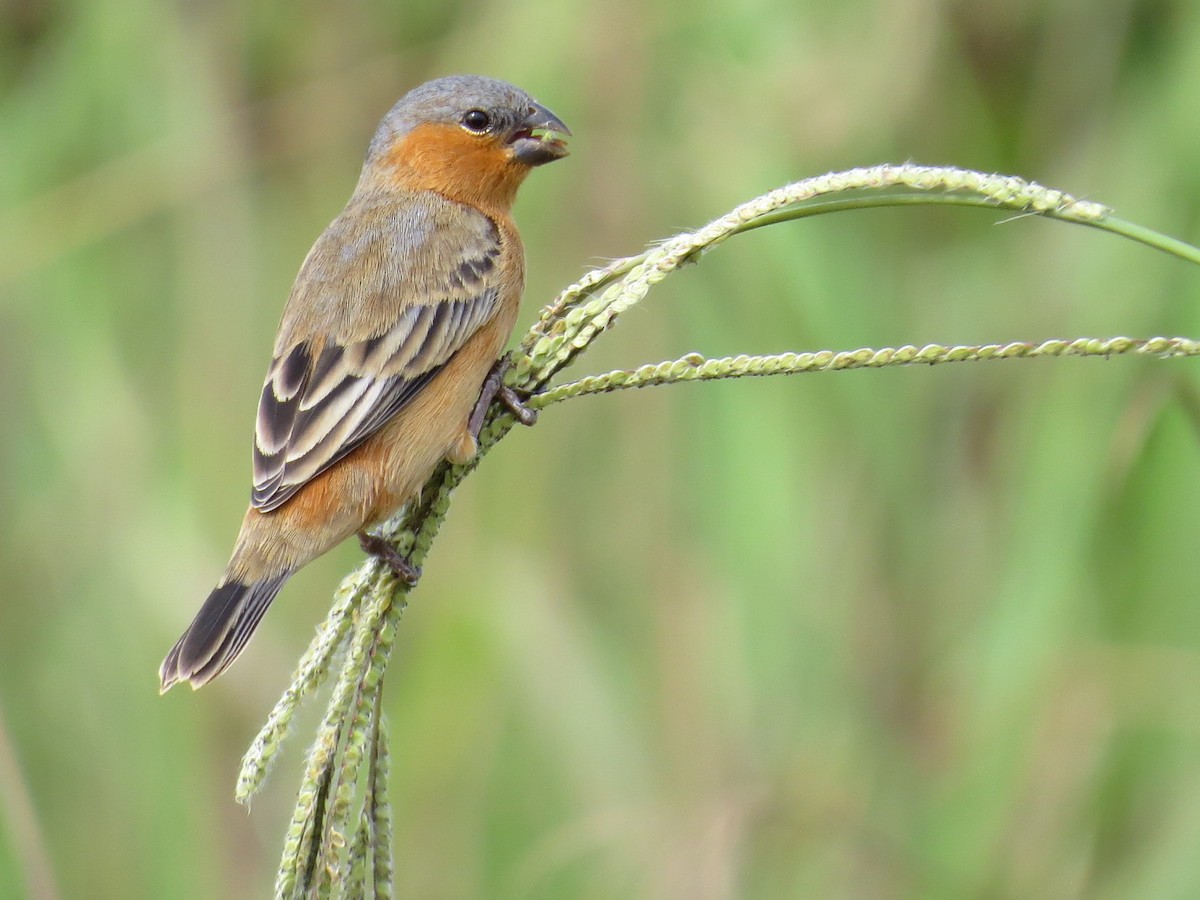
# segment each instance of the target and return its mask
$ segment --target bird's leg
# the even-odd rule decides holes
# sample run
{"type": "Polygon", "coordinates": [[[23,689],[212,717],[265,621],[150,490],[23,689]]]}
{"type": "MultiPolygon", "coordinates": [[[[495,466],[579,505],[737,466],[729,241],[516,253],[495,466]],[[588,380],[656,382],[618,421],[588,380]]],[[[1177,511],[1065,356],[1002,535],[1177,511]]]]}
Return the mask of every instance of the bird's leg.
{"type": "Polygon", "coordinates": [[[376,557],[389,566],[400,580],[411,586],[416,585],[422,573],[421,569],[410,562],[390,543],[381,537],[363,531],[358,533],[358,539],[363,550],[368,554],[376,557]]]}
{"type": "Polygon", "coordinates": [[[517,391],[503,383],[503,377],[511,365],[511,357],[507,354],[494,364],[483,384],[479,397],[468,421],[468,431],[477,440],[488,408],[494,400],[498,400],[510,411],[521,424],[531,426],[537,422],[538,411],[527,406],[517,391]]]}

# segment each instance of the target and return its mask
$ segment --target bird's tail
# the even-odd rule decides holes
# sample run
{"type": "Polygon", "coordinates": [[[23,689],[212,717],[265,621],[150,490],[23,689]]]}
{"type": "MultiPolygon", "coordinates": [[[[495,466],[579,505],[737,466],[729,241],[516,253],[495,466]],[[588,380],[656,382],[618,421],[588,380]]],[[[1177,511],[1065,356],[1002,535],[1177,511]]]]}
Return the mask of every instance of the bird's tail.
{"type": "Polygon", "coordinates": [[[279,576],[247,584],[235,580],[222,583],[213,590],[190,625],[168,654],[160,667],[160,692],[165,692],[176,683],[188,681],[194,690],[220,675],[240,654],[269,606],[292,572],[287,572],[279,576]]]}

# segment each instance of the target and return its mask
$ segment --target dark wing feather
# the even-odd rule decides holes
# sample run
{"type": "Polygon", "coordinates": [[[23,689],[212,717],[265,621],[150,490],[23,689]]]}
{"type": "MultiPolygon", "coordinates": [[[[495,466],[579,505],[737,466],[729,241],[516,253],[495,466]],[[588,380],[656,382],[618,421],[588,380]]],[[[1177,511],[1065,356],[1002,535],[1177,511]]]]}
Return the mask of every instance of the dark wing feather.
{"type": "Polygon", "coordinates": [[[252,505],[264,513],[279,508],[312,479],[354,450],[405,407],[498,308],[499,290],[494,284],[495,262],[500,250],[499,235],[491,221],[481,217],[465,240],[440,240],[431,254],[420,252],[443,236],[434,231],[408,246],[385,233],[374,244],[359,238],[352,260],[364,253],[408,253],[412,258],[384,259],[381,264],[354,267],[339,282],[337,264],[347,262],[346,241],[337,241],[336,223],[311,252],[296,288],[324,292],[317,300],[329,307],[337,299],[330,296],[344,287],[351,294],[346,303],[368,304],[378,311],[392,291],[396,313],[362,339],[349,341],[315,335],[278,349],[261,393],[256,429],[252,505]],[[363,272],[375,273],[378,284],[346,286],[363,272]],[[317,270],[306,282],[305,270],[317,270]]]}

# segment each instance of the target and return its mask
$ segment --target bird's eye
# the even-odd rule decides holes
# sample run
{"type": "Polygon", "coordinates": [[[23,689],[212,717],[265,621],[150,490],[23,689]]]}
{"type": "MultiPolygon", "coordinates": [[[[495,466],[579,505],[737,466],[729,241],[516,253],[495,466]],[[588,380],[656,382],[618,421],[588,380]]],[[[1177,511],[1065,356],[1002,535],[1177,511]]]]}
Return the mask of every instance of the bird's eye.
{"type": "Polygon", "coordinates": [[[487,131],[491,127],[492,123],[491,117],[485,111],[478,109],[472,109],[464,114],[461,120],[462,125],[468,130],[475,133],[482,133],[487,131]]]}

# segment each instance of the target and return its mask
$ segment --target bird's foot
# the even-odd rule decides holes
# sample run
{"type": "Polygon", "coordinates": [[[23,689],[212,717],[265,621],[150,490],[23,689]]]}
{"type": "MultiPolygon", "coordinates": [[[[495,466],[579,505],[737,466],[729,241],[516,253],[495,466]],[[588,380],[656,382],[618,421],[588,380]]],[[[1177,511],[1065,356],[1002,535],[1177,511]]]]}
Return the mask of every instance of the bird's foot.
{"type": "Polygon", "coordinates": [[[512,364],[511,356],[507,354],[494,364],[483,384],[477,401],[468,422],[469,433],[477,440],[487,411],[493,401],[499,401],[522,425],[531,426],[537,422],[538,411],[528,406],[525,401],[529,395],[522,396],[521,392],[503,383],[503,377],[512,364]]]}
{"type": "Polygon", "coordinates": [[[389,566],[400,580],[410,586],[416,585],[422,573],[421,568],[414,565],[399,552],[393,545],[381,537],[363,532],[358,532],[358,538],[362,549],[368,554],[376,557],[389,566]]]}

